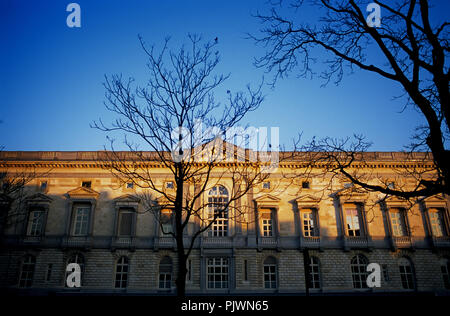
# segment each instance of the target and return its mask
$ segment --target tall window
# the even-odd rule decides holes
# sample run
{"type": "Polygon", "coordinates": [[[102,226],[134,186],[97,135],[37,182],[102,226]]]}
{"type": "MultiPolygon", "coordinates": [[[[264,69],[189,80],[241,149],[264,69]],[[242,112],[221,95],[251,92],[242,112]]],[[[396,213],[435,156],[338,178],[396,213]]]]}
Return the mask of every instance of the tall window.
{"type": "Polygon", "coordinates": [[[229,262],[228,258],[220,257],[216,257],[212,258],[207,258],[207,289],[224,289],[229,287],[229,262]]]}
{"type": "Polygon", "coordinates": [[[162,289],[169,289],[171,288],[172,276],[172,260],[170,257],[166,256],[160,261],[159,270],[159,288],[162,289]]]}
{"type": "Polygon", "coordinates": [[[317,236],[316,222],[315,215],[314,211],[310,209],[306,209],[301,212],[302,218],[302,222],[303,234],[306,238],[307,237],[317,236]]]}
{"type": "Polygon", "coordinates": [[[30,211],[29,215],[27,231],[27,235],[30,236],[40,236],[43,234],[44,218],[44,214],[45,214],[44,210],[38,208],[30,211]]]}
{"type": "Polygon", "coordinates": [[[121,236],[131,236],[132,234],[132,229],[134,213],[134,210],[125,208],[126,209],[120,209],[119,212],[119,217],[118,221],[119,221],[118,231],[118,235],[121,236]]]}
{"type": "Polygon", "coordinates": [[[267,237],[272,237],[273,235],[273,220],[272,211],[269,209],[265,209],[260,211],[261,223],[261,232],[262,236],[267,237]]]}
{"type": "Polygon", "coordinates": [[[445,288],[448,289],[450,289],[450,260],[446,258],[443,258],[440,263],[441,263],[441,271],[445,288]]]}
{"type": "Polygon", "coordinates": [[[320,263],[318,258],[313,256],[311,258],[310,256],[309,271],[309,288],[318,289],[320,289],[321,285],[320,280],[320,263]]]}
{"type": "Polygon", "coordinates": [[[126,288],[127,286],[128,279],[129,261],[127,257],[123,256],[117,260],[116,265],[115,284],[115,288],[126,288]]]}
{"type": "Polygon", "coordinates": [[[445,225],[444,224],[443,211],[442,209],[434,208],[430,208],[429,211],[430,224],[431,226],[433,236],[437,237],[441,237],[446,235],[445,225]]]}
{"type": "Polygon", "coordinates": [[[356,205],[352,206],[349,206],[344,208],[345,214],[345,218],[347,230],[347,235],[351,237],[362,236],[361,232],[360,223],[361,225],[359,211],[356,205]]]}
{"type": "Polygon", "coordinates": [[[392,230],[393,236],[399,237],[402,236],[406,236],[407,234],[406,224],[404,210],[399,208],[395,208],[390,210],[390,215],[392,230]]]}
{"type": "Polygon", "coordinates": [[[228,192],[226,188],[219,185],[214,187],[209,191],[208,196],[208,215],[210,220],[214,222],[208,232],[208,236],[215,236],[222,237],[228,235],[228,208],[225,208],[225,206],[228,202],[228,192]]]}
{"type": "Polygon", "coordinates": [[[88,234],[89,224],[90,210],[90,206],[82,205],[84,206],[76,206],[74,212],[73,234],[75,236],[84,236],[88,234]]]}
{"type": "Polygon", "coordinates": [[[32,285],[36,260],[34,256],[30,255],[26,255],[28,256],[25,256],[21,265],[21,267],[19,277],[19,287],[25,288],[33,286],[32,285]]]}
{"type": "MultiPolygon", "coordinates": [[[[81,284],[83,281],[84,271],[85,267],[85,263],[83,255],[77,253],[73,255],[67,260],[67,264],[65,268],[71,263],[77,263],[80,267],[80,276],[81,284]]],[[[66,283],[67,278],[71,272],[66,271],[64,282],[64,283],[67,288],[67,281],[66,283]]]]}
{"type": "Polygon", "coordinates": [[[403,289],[413,289],[415,288],[414,281],[414,274],[412,265],[409,259],[405,258],[401,258],[399,261],[399,270],[403,289]]]}
{"type": "Polygon", "coordinates": [[[368,262],[367,258],[361,255],[356,255],[358,256],[353,257],[351,261],[351,270],[353,283],[353,287],[356,288],[367,288],[367,280],[368,274],[366,270],[368,263],[368,262]]]}
{"type": "Polygon", "coordinates": [[[170,233],[173,233],[173,219],[172,214],[173,216],[173,211],[170,209],[164,209],[162,210],[161,211],[160,217],[161,231],[161,236],[171,236],[170,233]]]}
{"type": "Polygon", "coordinates": [[[266,258],[263,264],[263,266],[264,288],[269,289],[273,289],[277,288],[277,263],[275,258],[273,257],[269,257],[267,258],[266,258]]]}

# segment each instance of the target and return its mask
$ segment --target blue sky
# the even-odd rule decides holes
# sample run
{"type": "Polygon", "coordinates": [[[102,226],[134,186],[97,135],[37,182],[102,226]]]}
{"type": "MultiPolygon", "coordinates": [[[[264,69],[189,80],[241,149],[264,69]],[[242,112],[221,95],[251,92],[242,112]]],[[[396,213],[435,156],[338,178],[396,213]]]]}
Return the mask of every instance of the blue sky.
{"type": "MultiPolygon", "coordinates": [[[[147,43],[160,43],[167,35],[171,35],[173,44],[177,46],[184,41],[188,32],[201,34],[206,39],[219,38],[221,60],[220,69],[232,76],[222,87],[223,91],[244,89],[247,83],[256,85],[265,72],[252,66],[253,58],[262,54],[264,50],[246,38],[246,32],[256,32],[261,24],[250,14],[268,9],[264,1],[248,0],[244,1],[186,0],[153,1],[83,0],[75,1],[81,6],[81,28],[69,28],[66,24],[66,5],[73,1],[52,0],[2,0],[0,6],[0,28],[2,43],[0,53],[0,144],[7,150],[101,150],[107,142],[105,134],[89,127],[90,122],[99,118],[108,122],[113,118],[104,107],[104,74],[122,73],[125,77],[132,76],[139,80],[145,79],[145,56],[139,45],[137,35],[141,34],[147,43]]],[[[389,151],[402,150],[417,125],[423,121],[415,109],[407,108],[402,114],[403,102],[391,98],[401,93],[398,87],[371,74],[358,72],[344,78],[339,87],[331,84],[322,89],[320,80],[298,79],[294,74],[287,79],[278,82],[275,89],[265,88],[266,100],[259,109],[247,116],[246,122],[253,126],[280,127],[280,142],[286,144],[301,131],[306,139],[312,136],[350,137],[353,133],[364,134],[373,144],[372,150],[389,151]]]]}

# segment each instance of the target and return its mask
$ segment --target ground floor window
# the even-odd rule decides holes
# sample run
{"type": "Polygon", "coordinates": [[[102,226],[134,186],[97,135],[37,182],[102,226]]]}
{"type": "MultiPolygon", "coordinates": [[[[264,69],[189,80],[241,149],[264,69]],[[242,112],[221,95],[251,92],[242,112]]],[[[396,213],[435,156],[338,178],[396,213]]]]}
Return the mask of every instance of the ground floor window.
{"type": "Polygon", "coordinates": [[[229,259],[224,257],[216,257],[212,258],[207,258],[207,289],[224,289],[229,287],[229,259]]]}

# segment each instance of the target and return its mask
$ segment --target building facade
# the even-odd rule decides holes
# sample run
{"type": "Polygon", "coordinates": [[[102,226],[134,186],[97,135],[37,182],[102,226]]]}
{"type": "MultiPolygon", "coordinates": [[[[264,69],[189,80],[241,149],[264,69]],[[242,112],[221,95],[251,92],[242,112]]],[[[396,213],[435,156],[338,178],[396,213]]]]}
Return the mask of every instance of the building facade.
{"type": "MultiPolygon", "coordinates": [[[[434,196],[410,202],[376,193],[361,192],[344,182],[311,173],[307,176],[285,177],[304,167],[298,160],[279,164],[279,169],[235,202],[234,208],[247,207],[243,219],[227,214],[219,219],[209,230],[198,237],[187,263],[187,294],[305,294],[330,294],[349,293],[356,294],[414,292],[450,293],[450,250],[448,197],[434,196]],[[380,266],[381,287],[369,287],[366,280],[370,272],[366,268],[372,262],[380,266]]],[[[170,212],[163,210],[157,215],[146,210],[137,194],[141,189],[130,183],[123,183],[97,163],[99,152],[1,152],[0,171],[12,175],[33,169],[36,176],[25,184],[26,197],[20,207],[24,217],[11,225],[3,223],[1,229],[0,272],[0,286],[3,290],[24,293],[74,293],[157,294],[166,295],[174,293],[177,264],[174,239],[167,234],[171,229],[170,212]],[[67,266],[76,262],[81,270],[81,288],[67,287],[67,266]]],[[[400,153],[372,153],[361,171],[395,179],[397,170],[409,164],[432,164],[420,157],[415,161],[400,153]]],[[[205,200],[209,196],[226,199],[231,189],[225,176],[223,182],[205,191],[205,200]]],[[[155,176],[164,190],[175,190],[168,171],[159,165],[154,167],[155,176]]],[[[0,202],[3,212],[13,210],[13,202],[3,195],[0,202]]],[[[189,241],[192,226],[188,228],[185,238],[189,241]]]]}

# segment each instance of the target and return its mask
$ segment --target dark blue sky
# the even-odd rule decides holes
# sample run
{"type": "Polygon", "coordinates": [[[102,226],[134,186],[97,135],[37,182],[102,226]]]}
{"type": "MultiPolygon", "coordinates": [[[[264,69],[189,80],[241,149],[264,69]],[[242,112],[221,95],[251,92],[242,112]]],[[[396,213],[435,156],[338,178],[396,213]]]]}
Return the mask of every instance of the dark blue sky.
{"type": "MultiPolygon", "coordinates": [[[[145,56],[138,42],[137,35],[141,34],[147,43],[159,43],[170,34],[176,47],[184,41],[188,32],[201,34],[208,39],[219,38],[221,59],[220,69],[232,76],[222,87],[223,91],[244,89],[247,83],[258,84],[264,71],[252,66],[253,58],[262,54],[264,50],[245,38],[245,32],[256,32],[261,26],[251,13],[267,10],[265,1],[172,0],[168,1],[106,0],[51,1],[47,0],[0,0],[0,30],[1,34],[0,71],[0,143],[7,150],[101,150],[106,143],[105,134],[89,127],[90,123],[100,117],[106,122],[113,118],[104,107],[104,89],[102,85],[105,74],[122,73],[125,77],[134,76],[138,81],[145,78],[145,56]],[[66,5],[76,1],[81,7],[81,29],[69,28],[66,24],[66,5]]],[[[414,129],[421,121],[420,115],[411,107],[400,113],[404,103],[391,98],[401,93],[397,86],[374,75],[357,72],[353,75],[346,77],[339,86],[330,85],[321,89],[321,80],[297,79],[294,74],[287,80],[279,81],[275,89],[265,88],[266,100],[260,108],[248,116],[246,122],[254,126],[280,126],[280,142],[286,144],[302,130],[306,139],[314,135],[323,136],[344,137],[356,133],[363,134],[374,143],[372,150],[390,151],[403,149],[414,129]]],[[[444,10],[439,14],[448,14],[449,10],[444,10]]]]}

